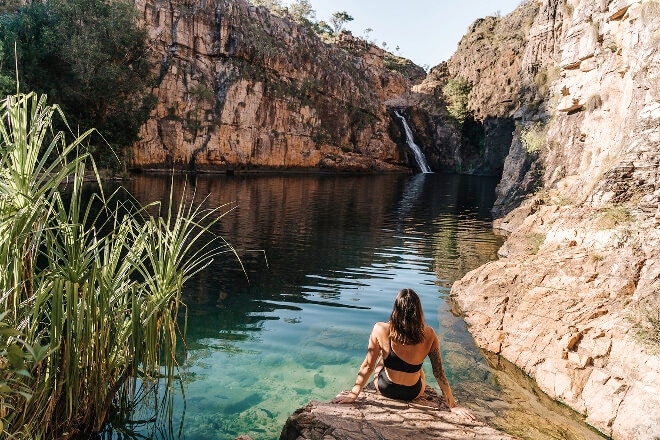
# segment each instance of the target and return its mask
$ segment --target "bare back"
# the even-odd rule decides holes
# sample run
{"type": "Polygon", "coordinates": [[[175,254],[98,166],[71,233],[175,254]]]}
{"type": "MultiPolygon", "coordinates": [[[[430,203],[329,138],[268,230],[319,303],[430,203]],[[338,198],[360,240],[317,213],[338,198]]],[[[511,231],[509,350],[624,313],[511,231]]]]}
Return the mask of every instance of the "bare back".
{"type": "MultiPolygon", "coordinates": [[[[434,341],[438,341],[434,330],[429,326],[425,326],[425,336],[422,342],[414,345],[402,344],[391,340],[389,323],[379,322],[374,327],[373,331],[381,350],[381,359],[376,368],[376,374],[384,367],[383,360],[389,357],[392,350],[403,362],[413,365],[422,364],[430,351],[434,341]]],[[[420,372],[408,373],[387,368],[386,371],[391,381],[403,385],[413,385],[420,379],[420,372]]]]}

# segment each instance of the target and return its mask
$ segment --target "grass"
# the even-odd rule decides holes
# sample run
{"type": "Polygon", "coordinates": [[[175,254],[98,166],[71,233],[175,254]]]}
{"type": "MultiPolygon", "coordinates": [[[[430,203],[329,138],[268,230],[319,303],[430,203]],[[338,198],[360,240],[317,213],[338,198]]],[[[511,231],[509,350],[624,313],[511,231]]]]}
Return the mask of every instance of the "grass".
{"type": "Polygon", "coordinates": [[[559,196],[556,200],[556,204],[560,206],[571,206],[575,204],[575,200],[572,198],[565,196],[559,196]]]}
{"type": "Polygon", "coordinates": [[[620,206],[615,206],[600,210],[596,220],[596,227],[600,230],[612,229],[617,226],[629,223],[635,218],[633,216],[627,208],[620,206]]]}
{"type": "Polygon", "coordinates": [[[536,73],[534,77],[534,83],[537,89],[537,96],[543,100],[546,96],[552,83],[559,78],[560,72],[560,67],[556,65],[552,65],[547,68],[543,69],[536,73]]]}
{"type": "Polygon", "coordinates": [[[527,244],[526,248],[528,252],[532,255],[536,255],[543,244],[545,240],[546,235],[542,233],[530,233],[526,235],[526,244],[527,244]]]}
{"type": "Polygon", "coordinates": [[[601,97],[599,94],[595,94],[590,96],[587,100],[585,105],[586,109],[588,112],[592,112],[596,110],[601,107],[603,102],[601,97]]]}
{"type": "Polygon", "coordinates": [[[84,437],[100,431],[109,414],[133,407],[137,398],[152,399],[160,384],[167,390],[172,387],[179,363],[176,354],[185,338],[185,327],[179,327],[177,317],[183,306],[180,295],[185,281],[204,268],[223,248],[208,242],[200,243],[208,226],[218,221],[221,213],[186,207],[182,200],[170,200],[162,215],[152,216],[136,202],[119,202],[118,193],[106,194],[102,189],[87,202],[81,195],[84,173],[99,174],[84,147],[91,130],[67,143],[65,133],[52,133],[53,118],[62,115],[58,107],[46,105],[46,97],[29,93],[6,97],[0,107],[0,264],[0,300],[3,310],[0,340],[0,434],[9,438],[59,438],[68,435],[84,437]],[[65,184],[71,197],[61,193],[65,184]]]}
{"type": "MultiPolygon", "coordinates": [[[[648,348],[655,354],[660,354],[660,307],[652,305],[648,300],[634,306],[632,314],[630,318],[633,324],[632,330],[634,338],[648,348]]],[[[655,294],[660,293],[660,288],[656,284],[655,289],[655,294]]]]}

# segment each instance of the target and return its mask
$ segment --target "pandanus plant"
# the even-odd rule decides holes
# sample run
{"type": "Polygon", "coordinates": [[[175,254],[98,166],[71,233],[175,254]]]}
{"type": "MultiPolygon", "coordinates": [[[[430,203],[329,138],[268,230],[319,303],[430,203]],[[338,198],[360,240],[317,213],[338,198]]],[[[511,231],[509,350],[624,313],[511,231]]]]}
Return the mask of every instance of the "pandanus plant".
{"type": "Polygon", "coordinates": [[[170,390],[177,375],[182,344],[185,340],[185,324],[180,326],[181,292],[185,281],[205,267],[218,254],[232,249],[225,241],[207,240],[209,229],[225,212],[195,208],[182,200],[170,200],[162,215],[150,215],[154,207],[139,207],[136,202],[119,201],[118,192],[105,194],[99,181],[99,190],[87,201],[82,194],[84,174],[99,176],[84,146],[92,132],[86,132],[68,143],[64,132],[53,132],[53,117],[64,117],[57,106],[47,105],[45,96],[19,93],[5,98],[0,107],[0,303],[4,312],[0,315],[0,434],[21,438],[58,438],[99,432],[114,405],[125,408],[157,389],[170,390]]]}

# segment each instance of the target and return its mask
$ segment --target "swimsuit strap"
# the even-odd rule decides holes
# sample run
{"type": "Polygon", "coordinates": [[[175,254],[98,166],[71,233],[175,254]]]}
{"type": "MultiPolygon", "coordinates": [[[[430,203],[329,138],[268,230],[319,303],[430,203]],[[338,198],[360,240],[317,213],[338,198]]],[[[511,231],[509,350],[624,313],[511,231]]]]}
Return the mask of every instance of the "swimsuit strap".
{"type": "Polygon", "coordinates": [[[423,363],[417,364],[411,364],[398,357],[390,344],[390,351],[388,357],[383,359],[383,363],[385,367],[391,370],[409,373],[414,373],[420,371],[422,367],[423,363]]]}

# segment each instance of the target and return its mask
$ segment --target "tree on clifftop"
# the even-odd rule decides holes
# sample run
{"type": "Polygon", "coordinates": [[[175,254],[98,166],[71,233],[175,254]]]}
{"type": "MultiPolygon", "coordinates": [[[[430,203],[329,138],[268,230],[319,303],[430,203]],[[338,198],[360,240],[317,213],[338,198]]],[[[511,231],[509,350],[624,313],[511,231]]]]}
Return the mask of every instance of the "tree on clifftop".
{"type": "Polygon", "coordinates": [[[313,24],[315,21],[316,13],[311,4],[308,0],[297,0],[288,5],[288,10],[294,21],[298,23],[305,24],[313,24]]]}
{"type": "Polygon", "coordinates": [[[334,33],[339,33],[342,29],[344,24],[347,22],[353,21],[353,17],[345,11],[338,11],[333,13],[331,17],[331,23],[334,29],[334,33]]]}
{"type": "Polygon", "coordinates": [[[15,11],[0,16],[0,43],[5,48],[0,66],[0,76],[10,77],[14,75],[14,43],[17,48],[19,82],[22,90],[31,90],[48,95],[50,101],[59,104],[68,115],[72,128],[81,132],[95,126],[111,146],[97,140],[99,146],[94,153],[98,163],[104,167],[118,168],[121,164],[116,157],[118,150],[136,140],[139,127],[147,118],[154,99],[150,92],[152,73],[146,30],[138,26],[135,5],[131,0],[48,0],[42,3],[36,2],[29,3],[15,11]]]}

